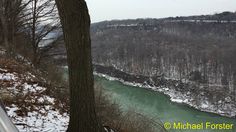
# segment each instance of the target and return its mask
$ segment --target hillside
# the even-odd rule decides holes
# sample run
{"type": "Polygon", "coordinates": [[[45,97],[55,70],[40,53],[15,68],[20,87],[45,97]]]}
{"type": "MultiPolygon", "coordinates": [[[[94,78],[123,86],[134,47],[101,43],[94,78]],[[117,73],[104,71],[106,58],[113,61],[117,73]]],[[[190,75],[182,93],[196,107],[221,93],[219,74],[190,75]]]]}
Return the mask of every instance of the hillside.
{"type": "MultiPolygon", "coordinates": [[[[19,132],[62,132],[67,130],[69,121],[69,99],[67,89],[59,87],[55,84],[51,84],[51,80],[46,80],[45,74],[49,74],[45,71],[43,71],[32,66],[30,61],[28,61],[19,55],[18,58],[10,58],[5,55],[5,50],[0,47],[0,67],[0,106],[5,109],[7,114],[19,130],[19,132]],[[59,92],[62,90],[62,93],[59,92]]],[[[117,131],[122,132],[142,132],[144,131],[153,132],[157,129],[161,131],[165,131],[163,127],[161,121],[160,124],[139,113],[137,113],[133,110],[129,110],[126,112],[122,111],[119,105],[112,101],[111,101],[109,93],[103,91],[103,86],[95,82],[95,99],[96,103],[95,105],[97,114],[103,125],[106,132],[113,132],[117,131]]],[[[55,75],[50,75],[53,76],[55,79],[55,75]]]]}
{"type": "Polygon", "coordinates": [[[47,131],[51,132],[56,131],[65,131],[67,128],[69,116],[67,111],[68,109],[63,102],[53,97],[50,91],[50,85],[47,84],[45,79],[42,77],[40,72],[36,70],[28,64],[24,62],[17,60],[13,59],[5,58],[1,55],[0,64],[0,87],[1,91],[0,96],[2,101],[5,106],[7,113],[11,118],[19,130],[21,132],[25,132],[32,131],[36,132],[47,131]]]}
{"type": "MultiPolygon", "coordinates": [[[[93,58],[95,64],[107,67],[111,66],[126,73],[137,76],[141,75],[152,78],[163,76],[168,80],[179,80],[182,86],[169,86],[168,83],[162,84],[161,87],[167,87],[175,91],[171,93],[181,93],[174,99],[191,105],[200,110],[207,111],[229,116],[234,117],[236,113],[234,111],[236,108],[235,98],[236,90],[236,62],[234,58],[236,55],[236,25],[234,16],[231,20],[226,22],[225,19],[212,19],[216,16],[198,16],[158,19],[145,19],[113,21],[97,23],[92,26],[92,33],[93,58]]],[[[151,86],[160,87],[153,79],[151,79],[155,82],[148,85],[151,86]]],[[[168,95],[173,96],[173,94],[169,94],[168,95]]]]}

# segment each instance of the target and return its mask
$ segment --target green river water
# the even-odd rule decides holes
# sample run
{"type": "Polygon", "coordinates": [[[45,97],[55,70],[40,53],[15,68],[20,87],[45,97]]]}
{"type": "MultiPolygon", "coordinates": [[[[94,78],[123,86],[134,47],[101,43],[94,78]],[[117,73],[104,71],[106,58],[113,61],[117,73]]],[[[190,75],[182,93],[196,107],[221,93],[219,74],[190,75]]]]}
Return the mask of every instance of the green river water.
{"type": "Polygon", "coordinates": [[[101,77],[95,76],[95,81],[101,84],[104,88],[106,93],[108,93],[112,96],[109,96],[112,101],[114,101],[120,105],[123,111],[126,111],[130,109],[136,110],[136,112],[140,113],[148,117],[157,121],[160,119],[163,123],[169,122],[173,128],[173,124],[181,122],[182,123],[203,123],[203,129],[199,130],[177,130],[171,129],[167,131],[174,132],[185,131],[194,132],[236,132],[236,119],[229,118],[220,116],[215,114],[204,112],[197,110],[186,105],[171,102],[169,97],[161,93],[152,91],[147,89],[136,87],[125,85],[120,82],[116,81],[110,81],[106,79],[101,77]],[[211,124],[216,123],[216,124],[221,123],[226,123],[233,124],[233,129],[227,130],[221,130],[209,129],[211,128],[206,129],[206,122],[211,122],[211,124]]]}

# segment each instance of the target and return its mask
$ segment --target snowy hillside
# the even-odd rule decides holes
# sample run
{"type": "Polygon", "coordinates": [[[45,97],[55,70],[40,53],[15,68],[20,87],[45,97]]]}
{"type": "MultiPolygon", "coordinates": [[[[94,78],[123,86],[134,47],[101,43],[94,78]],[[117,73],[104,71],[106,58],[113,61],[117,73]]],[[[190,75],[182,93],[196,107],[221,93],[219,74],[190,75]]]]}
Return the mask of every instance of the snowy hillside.
{"type": "Polygon", "coordinates": [[[43,78],[38,77],[37,72],[30,70],[30,66],[18,62],[14,60],[4,59],[0,59],[0,87],[1,91],[0,96],[3,101],[6,108],[7,113],[11,118],[14,123],[21,132],[51,132],[66,131],[69,117],[67,112],[63,103],[49,95],[49,90],[43,78]]]}

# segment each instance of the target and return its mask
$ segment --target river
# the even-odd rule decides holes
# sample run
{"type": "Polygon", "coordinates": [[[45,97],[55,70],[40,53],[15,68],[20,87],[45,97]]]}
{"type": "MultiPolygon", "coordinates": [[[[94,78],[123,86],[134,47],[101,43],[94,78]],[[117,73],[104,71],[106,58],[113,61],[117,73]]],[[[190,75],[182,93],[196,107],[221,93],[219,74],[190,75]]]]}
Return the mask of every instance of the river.
{"type": "MultiPolygon", "coordinates": [[[[173,123],[187,123],[185,122],[192,123],[203,123],[205,128],[197,131],[201,132],[212,132],[218,131],[214,129],[207,129],[206,131],[205,124],[207,122],[211,122],[211,124],[225,123],[234,124],[233,129],[227,130],[218,130],[220,132],[236,132],[235,126],[236,124],[236,119],[219,116],[220,115],[200,111],[183,104],[174,103],[170,101],[170,98],[162,93],[156,92],[143,88],[125,85],[118,81],[111,81],[101,77],[95,76],[95,81],[101,84],[104,88],[106,93],[108,93],[112,96],[109,96],[111,101],[114,101],[120,105],[122,110],[125,111],[131,109],[148,117],[157,121],[161,120],[163,123],[170,122],[173,127],[173,123]]],[[[174,132],[185,131],[190,131],[190,130],[178,130],[171,129],[167,131],[174,132]]],[[[191,130],[192,132],[197,130],[191,130]]]]}

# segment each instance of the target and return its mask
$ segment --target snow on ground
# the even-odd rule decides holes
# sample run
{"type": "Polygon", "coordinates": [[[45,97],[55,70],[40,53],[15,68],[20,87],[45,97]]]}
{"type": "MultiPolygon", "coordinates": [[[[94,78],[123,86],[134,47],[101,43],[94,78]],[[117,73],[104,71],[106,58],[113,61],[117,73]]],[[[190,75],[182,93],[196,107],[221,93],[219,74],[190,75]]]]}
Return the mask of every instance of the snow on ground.
{"type": "Polygon", "coordinates": [[[39,85],[41,84],[37,82],[37,77],[29,72],[18,73],[10,68],[10,70],[5,67],[0,67],[0,90],[5,92],[3,97],[3,92],[0,93],[0,97],[1,97],[6,107],[7,114],[9,115],[13,122],[19,130],[21,132],[59,132],[66,131],[68,125],[69,119],[68,113],[63,109],[63,105],[61,105],[61,102],[54,98],[46,94],[47,88],[39,85]]]}
{"type": "Polygon", "coordinates": [[[16,80],[17,77],[13,74],[11,73],[2,73],[4,74],[0,74],[0,80],[4,80],[2,81],[6,80],[8,81],[12,80],[16,80]]]}
{"type": "Polygon", "coordinates": [[[25,105],[27,110],[26,109],[27,112],[22,111],[19,104],[17,107],[15,104],[6,107],[6,109],[8,114],[13,120],[20,132],[53,132],[66,131],[69,119],[69,117],[67,113],[61,113],[60,110],[59,110],[54,107],[55,103],[55,98],[49,97],[51,96],[41,94],[37,95],[35,94],[40,93],[42,93],[46,88],[41,87],[24,83],[23,87],[25,87],[23,91],[24,95],[30,95],[28,96],[35,95],[32,97],[29,98],[31,99],[26,99],[25,102],[31,103],[36,105],[25,105]]]}
{"type": "Polygon", "coordinates": [[[21,116],[17,116],[17,112],[19,109],[17,106],[13,105],[12,106],[5,108],[8,110],[8,114],[13,120],[20,132],[57,132],[66,131],[69,119],[67,113],[62,114],[58,111],[57,111],[51,106],[47,106],[39,111],[36,111],[28,112],[26,116],[22,117],[21,116]]]}

